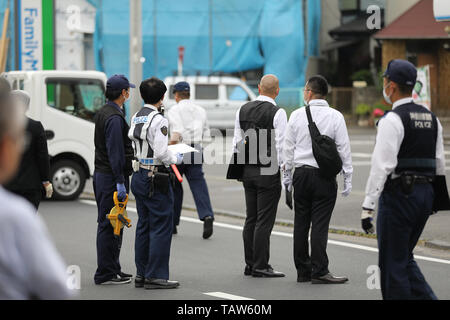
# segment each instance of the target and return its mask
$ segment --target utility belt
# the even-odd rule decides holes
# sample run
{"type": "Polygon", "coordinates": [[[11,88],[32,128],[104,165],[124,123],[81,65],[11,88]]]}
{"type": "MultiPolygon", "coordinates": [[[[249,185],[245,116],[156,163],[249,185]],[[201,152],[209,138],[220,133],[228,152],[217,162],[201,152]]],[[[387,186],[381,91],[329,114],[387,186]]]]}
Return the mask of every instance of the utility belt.
{"type": "Polygon", "coordinates": [[[400,190],[406,195],[410,195],[414,190],[414,185],[425,184],[430,184],[434,182],[435,176],[431,175],[418,174],[410,172],[405,172],[400,174],[401,175],[394,178],[393,179],[392,175],[388,177],[388,179],[385,185],[384,190],[388,192],[392,192],[400,190]]]}
{"type": "Polygon", "coordinates": [[[140,164],[140,170],[149,177],[150,181],[149,192],[149,198],[152,198],[156,190],[157,191],[166,195],[169,193],[171,183],[174,187],[176,177],[174,173],[169,170],[169,169],[162,165],[156,166],[147,166],[140,164]]]}

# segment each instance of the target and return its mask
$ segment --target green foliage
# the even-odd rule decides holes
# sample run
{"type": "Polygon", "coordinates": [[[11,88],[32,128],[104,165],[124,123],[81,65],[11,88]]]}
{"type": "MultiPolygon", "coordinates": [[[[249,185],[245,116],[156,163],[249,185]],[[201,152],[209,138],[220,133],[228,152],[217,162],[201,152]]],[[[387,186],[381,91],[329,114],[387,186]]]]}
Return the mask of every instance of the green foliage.
{"type": "Polygon", "coordinates": [[[388,105],[384,103],[382,102],[384,101],[379,101],[378,103],[373,106],[374,111],[376,109],[380,109],[386,112],[387,111],[392,110],[392,106],[388,105]]]}
{"type": "Polygon", "coordinates": [[[370,105],[366,104],[359,104],[356,108],[356,114],[359,115],[366,115],[370,116],[370,115],[373,110],[373,109],[370,105]]]}
{"type": "Polygon", "coordinates": [[[368,86],[370,86],[374,85],[374,83],[371,71],[366,69],[365,69],[355,72],[351,77],[352,81],[364,81],[366,82],[368,86]]]}

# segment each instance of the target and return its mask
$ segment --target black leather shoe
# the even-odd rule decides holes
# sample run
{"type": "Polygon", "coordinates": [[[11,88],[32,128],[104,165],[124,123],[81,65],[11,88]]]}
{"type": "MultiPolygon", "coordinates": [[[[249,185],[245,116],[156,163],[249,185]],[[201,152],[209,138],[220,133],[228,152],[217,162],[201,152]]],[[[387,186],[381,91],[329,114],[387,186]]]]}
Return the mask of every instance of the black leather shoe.
{"type": "Polygon", "coordinates": [[[143,288],[145,284],[145,278],[140,276],[136,276],[135,279],[135,287],[138,288],[143,288]]]}
{"type": "Polygon", "coordinates": [[[252,271],[252,275],[253,277],[266,278],[276,278],[285,277],[285,274],[281,272],[275,271],[273,269],[270,265],[268,268],[264,269],[255,269],[252,271]]]}
{"type": "Polygon", "coordinates": [[[156,289],[173,289],[178,288],[180,284],[179,283],[178,281],[173,281],[162,279],[146,279],[144,285],[145,289],[149,290],[156,289]]]}
{"type": "Polygon", "coordinates": [[[133,276],[131,274],[123,273],[125,272],[121,272],[117,275],[119,275],[119,277],[126,279],[131,279],[133,276]]]}
{"type": "Polygon", "coordinates": [[[306,276],[298,275],[297,280],[298,284],[299,283],[311,282],[312,280],[311,276],[306,276]]]}
{"type": "Polygon", "coordinates": [[[252,274],[252,267],[248,265],[247,264],[244,271],[244,275],[247,276],[251,276],[252,274]]]}
{"type": "Polygon", "coordinates": [[[210,216],[209,216],[204,219],[204,226],[203,235],[203,239],[208,239],[212,236],[213,232],[213,223],[214,219],[210,216]]]}
{"type": "Polygon", "coordinates": [[[312,284],[342,284],[348,281],[348,278],[346,277],[337,277],[333,275],[330,273],[318,278],[313,278],[312,280],[312,284]]]}

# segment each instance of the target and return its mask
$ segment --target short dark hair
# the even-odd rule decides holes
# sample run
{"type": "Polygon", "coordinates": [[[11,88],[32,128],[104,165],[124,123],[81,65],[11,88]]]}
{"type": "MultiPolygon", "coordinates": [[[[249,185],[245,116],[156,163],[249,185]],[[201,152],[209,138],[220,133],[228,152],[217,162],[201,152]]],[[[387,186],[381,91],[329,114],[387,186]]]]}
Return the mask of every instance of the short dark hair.
{"type": "Polygon", "coordinates": [[[324,77],[320,75],[315,75],[309,79],[307,83],[307,87],[314,93],[319,95],[323,97],[327,97],[329,90],[329,86],[328,82],[325,77],[324,77]]]}
{"type": "Polygon", "coordinates": [[[107,100],[112,101],[113,101],[117,99],[122,95],[122,91],[126,89],[116,90],[108,88],[107,88],[105,94],[107,100]]]}
{"type": "Polygon", "coordinates": [[[398,88],[401,94],[406,95],[412,95],[413,91],[415,86],[406,85],[400,84],[397,83],[398,88]]]}
{"type": "Polygon", "coordinates": [[[181,99],[190,99],[191,94],[190,93],[189,91],[183,91],[181,92],[176,92],[181,99]]]}
{"type": "Polygon", "coordinates": [[[149,104],[153,105],[159,102],[164,96],[167,91],[167,88],[163,81],[155,77],[153,77],[143,81],[140,86],[140,92],[141,96],[145,103],[145,104],[149,104]]]}

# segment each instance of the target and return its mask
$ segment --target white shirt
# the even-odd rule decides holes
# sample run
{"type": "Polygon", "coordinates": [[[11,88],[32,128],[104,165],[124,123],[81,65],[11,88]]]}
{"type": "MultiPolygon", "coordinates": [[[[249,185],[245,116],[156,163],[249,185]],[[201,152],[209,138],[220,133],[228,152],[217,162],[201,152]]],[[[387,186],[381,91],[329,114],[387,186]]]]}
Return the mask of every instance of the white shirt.
{"type": "Polygon", "coordinates": [[[186,99],[181,101],[170,109],[167,115],[169,122],[171,134],[176,133],[180,134],[184,143],[191,144],[200,144],[204,141],[210,141],[211,138],[210,133],[210,129],[208,124],[206,111],[201,107],[193,103],[191,100],[186,99]]]}
{"type": "MultiPolygon", "coordinates": [[[[313,120],[316,124],[321,134],[330,137],[335,141],[339,155],[343,163],[343,174],[351,178],[353,171],[350,142],[344,116],[338,111],[328,106],[327,100],[310,100],[310,108],[313,120]]],[[[306,108],[302,108],[293,112],[289,121],[285,138],[284,149],[285,169],[288,171],[306,165],[319,168],[312,149],[312,141],[309,129],[309,124],[306,112],[306,108]]]]}
{"type": "Polygon", "coordinates": [[[65,264],[50,239],[42,220],[28,202],[6,191],[0,186],[0,200],[1,204],[0,213],[0,300],[26,300],[32,298],[44,300],[60,300],[70,298],[72,294],[66,285],[67,277],[65,264]]]}
{"type": "MultiPolygon", "coordinates": [[[[147,140],[150,146],[154,152],[154,158],[159,160],[167,166],[178,163],[177,162],[176,154],[175,156],[168,148],[168,132],[169,122],[164,116],[160,115],[156,115],[148,129],[147,134],[147,140]],[[163,132],[166,127],[166,136],[163,132]]],[[[149,108],[155,111],[158,111],[157,107],[147,104],[143,107],[149,108]]]]}
{"type": "MultiPolygon", "coordinates": [[[[404,138],[404,127],[401,119],[395,112],[390,112],[383,118],[379,122],[375,148],[372,157],[372,166],[366,188],[366,196],[363,204],[363,208],[374,209],[383,190],[388,176],[393,173],[398,163],[398,154],[404,138]]],[[[438,133],[436,149],[437,168],[436,175],[445,175],[445,159],[443,141],[443,130],[441,124],[438,119],[438,133]]],[[[407,98],[396,101],[393,105],[393,109],[405,104],[413,102],[412,98],[407,98]]]]}
{"type": "MultiPolygon", "coordinates": [[[[287,115],[285,109],[280,109],[274,116],[273,124],[275,131],[275,146],[277,151],[278,163],[281,168],[284,164],[283,151],[283,145],[284,139],[287,123],[287,115]]],[[[243,140],[242,134],[242,130],[240,126],[240,115],[241,107],[236,114],[235,126],[233,142],[233,153],[237,153],[237,143],[243,140]]],[[[262,101],[269,102],[276,106],[277,106],[275,100],[269,97],[260,95],[255,101],[262,101]]]]}

